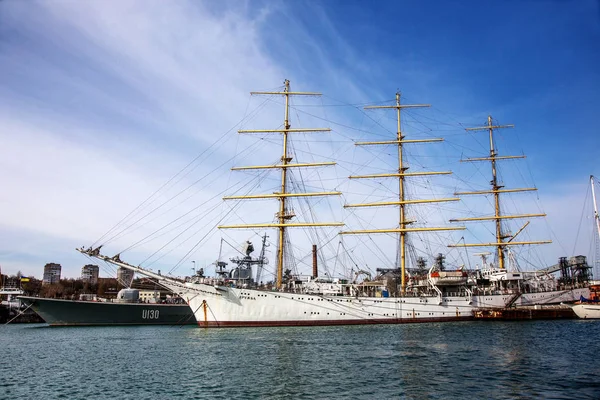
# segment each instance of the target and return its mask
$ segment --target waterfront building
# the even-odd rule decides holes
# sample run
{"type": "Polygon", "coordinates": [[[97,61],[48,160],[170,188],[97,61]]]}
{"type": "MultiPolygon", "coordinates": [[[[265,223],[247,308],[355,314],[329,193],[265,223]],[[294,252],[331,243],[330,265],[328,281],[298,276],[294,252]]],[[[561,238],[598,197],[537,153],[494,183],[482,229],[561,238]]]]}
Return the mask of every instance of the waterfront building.
{"type": "Polygon", "coordinates": [[[20,288],[20,278],[17,276],[0,275],[0,288],[12,289],[16,289],[20,288]]]}
{"type": "Polygon", "coordinates": [[[161,298],[161,292],[158,290],[140,290],[139,293],[139,298],[141,302],[146,303],[156,303],[160,302],[161,298]]]}
{"type": "Polygon", "coordinates": [[[134,277],[134,271],[121,267],[119,267],[117,271],[117,279],[119,283],[126,287],[130,287],[134,277]]]}
{"type": "Polygon", "coordinates": [[[43,285],[57,283],[59,283],[61,274],[61,265],[56,263],[47,263],[44,267],[43,281],[43,285]]]}
{"type": "Polygon", "coordinates": [[[88,282],[91,284],[98,284],[99,269],[98,265],[89,264],[82,266],[81,275],[81,279],[86,282],[88,282]]]}

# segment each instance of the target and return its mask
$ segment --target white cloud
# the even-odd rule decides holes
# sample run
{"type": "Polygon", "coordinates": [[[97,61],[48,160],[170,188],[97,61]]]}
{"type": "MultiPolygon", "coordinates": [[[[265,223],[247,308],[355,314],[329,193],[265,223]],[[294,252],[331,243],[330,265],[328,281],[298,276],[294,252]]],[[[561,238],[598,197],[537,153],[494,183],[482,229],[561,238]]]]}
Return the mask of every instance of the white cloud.
{"type": "MultiPolygon", "coordinates": [[[[97,1],[2,5],[16,31],[31,40],[29,48],[9,47],[0,57],[4,61],[5,75],[17,80],[0,90],[0,100],[7,111],[0,116],[1,156],[3,190],[1,216],[5,231],[26,231],[28,239],[49,234],[63,240],[93,241],[163,183],[170,176],[235,123],[247,111],[249,90],[274,86],[273,78],[282,76],[271,61],[261,53],[253,21],[237,14],[213,15],[201,4],[180,2],[166,6],[163,2],[131,2],[109,3],[97,1]]],[[[215,155],[178,186],[183,187],[231,156],[231,149],[216,148],[215,155]]],[[[195,202],[212,197],[212,193],[205,187],[195,202]]],[[[39,254],[44,247],[30,250],[39,254]]],[[[77,275],[79,271],[71,270],[66,274],[77,275]]]]}

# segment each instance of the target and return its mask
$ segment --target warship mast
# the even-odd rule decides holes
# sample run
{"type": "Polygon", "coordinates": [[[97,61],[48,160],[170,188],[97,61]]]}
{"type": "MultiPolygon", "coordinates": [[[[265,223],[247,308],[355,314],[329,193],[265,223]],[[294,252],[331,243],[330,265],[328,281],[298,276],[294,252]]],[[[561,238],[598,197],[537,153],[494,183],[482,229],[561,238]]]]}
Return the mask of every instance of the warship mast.
{"type": "Polygon", "coordinates": [[[401,110],[407,108],[415,108],[430,107],[430,104],[401,104],[401,93],[396,92],[396,105],[386,106],[368,106],[364,109],[391,109],[396,110],[397,124],[396,140],[388,141],[364,142],[358,142],[354,145],[397,145],[398,157],[398,169],[395,173],[350,176],[349,179],[398,178],[399,196],[398,201],[354,204],[346,204],[344,208],[361,207],[399,206],[399,218],[398,227],[385,229],[361,230],[340,232],[343,234],[399,233],[399,239],[401,282],[401,291],[405,293],[406,283],[405,273],[406,269],[406,233],[411,232],[442,231],[447,230],[462,230],[466,227],[427,227],[411,228],[407,226],[417,221],[406,219],[406,206],[410,205],[428,203],[456,201],[460,198],[429,199],[407,200],[405,188],[407,177],[433,175],[444,175],[451,174],[451,171],[433,172],[419,172],[407,173],[408,168],[404,159],[404,145],[415,143],[442,142],[443,138],[427,139],[406,139],[401,127],[401,110]]]}
{"type": "Polygon", "coordinates": [[[335,162],[304,163],[290,163],[292,159],[288,152],[288,134],[293,133],[330,132],[331,128],[292,128],[289,119],[289,102],[290,96],[320,96],[320,93],[310,92],[290,92],[290,81],[286,79],[284,83],[284,89],[280,92],[251,92],[251,95],[281,95],[285,97],[285,110],[283,128],[267,130],[239,130],[238,133],[281,133],[283,140],[283,153],[280,159],[281,163],[276,165],[269,165],[238,167],[233,167],[232,170],[271,169],[281,169],[281,184],[279,193],[238,196],[228,196],[223,198],[224,200],[265,199],[279,199],[279,210],[276,214],[277,223],[266,223],[235,225],[226,225],[218,226],[219,229],[268,228],[278,228],[277,271],[276,286],[280,289],[282,285],[284,257],[286,253],[285,245],[286,231],[287,227],[310,227],[333,226],[343,226],[343,223],[333,222],[294,223],[289,221],[295,217],[294,212],[288,207],[286,199],[293,197],[306,197],[336,195],[341,195],[340,191],[304,193],[288,193],[287,188],[287,168],[314,167],[335,165],[335,162]]]}

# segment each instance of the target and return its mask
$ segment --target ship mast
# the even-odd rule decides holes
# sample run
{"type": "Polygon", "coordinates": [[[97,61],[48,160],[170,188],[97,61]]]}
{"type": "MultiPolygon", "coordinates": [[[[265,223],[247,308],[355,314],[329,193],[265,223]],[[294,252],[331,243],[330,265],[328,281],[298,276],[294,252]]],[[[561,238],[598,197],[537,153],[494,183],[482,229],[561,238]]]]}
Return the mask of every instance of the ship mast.
{"type": "Polygon", "coordinates": [[[266,194],[239,196],[229,196],[222,198],[226,200],[239,199],[279,199],[279,210],[276,214],[277,223],[266,223],[235,225],[227,225],[219,226],[220,229],[253,228],[278,228],[277,271],[277,289],[282,287],[284,257],[286,253],[285,245],[286,233],[286,228],[291,227],[343,226],[345,224],[336,222],[325,223],[321,222],[305,223],[294,223],[288,222],[296,216],[287,205],[286,199],[290,197],[308,197],[317,196],[340,195],[341,192],[287,193],[287,168],[314,167],[335,165],[335,162],[306,163],[291,164],[292,158],[288,153],[288,134],[293,133],[330,132],[331,128],[300,128],[292,129],[289,120],[289,102],[290,96],[320,96],[320,93],[310,92],[290,92],[290,81],[286,79],[284,83],[284,88],[282,92],[251,92],[251,95],[281,95],[285,97],[285,110],[283,128],[268,130],[239,130],[238,133],[281,133],[283,138],[283,153],[280,159],[281,163],[276,165],[269,165],[238,167],[233,167],[232,170],[269,169],[281,169],[281,182],[280,191],[272,194],[266,194]]]}
{"type": "Polygon", "coordinates": [[[494,143],[493,134],[495,129],[509,128],[513,128],[515,125],[493,125],[492,118],[489,114],[486,126],[470,128],[466,128],[467,131],[489,131],[490,153],[489,157],[471,158],[460,161],[464,162],[491,161],[492,178],[491,183],[492,190],[483,191],[461,192],[454,193],[457,195],[482,195],[493,194],[495,212],[494,216],[453,219],[449,221],[454,222],[482,221],[491,220],[495,221],[496,231],[496,243],[464,244],[449,245],[449,247],[488,247],[493,246],[497,248],[498,265],[500,269],[505,269],[505,247],[511,245],[544,244],[551,243],[551,241],[536,241],[514,242],[513,240],[529,223],[528,221],[515,235],[508,235],[504,233],[502,226],[502,220],[507,219],[512,219],[536,217],[545,217],[546,214],[501,215],[500,198],[500,194],[517,192],[536,191],[536,188],[503,189],[504,185],[498,185],[496,163],[499,160],[514,159],[522,159],[526,156],[499,156],[494,147],[494,143]]]}
{"type": "Polygon", "coordinates": [[[595,179],[593,175],[590,175],[591,186],[592,196],[594,211],[594,218],[597,231],[597,235],[595,240],[596,246],[596,266],[600,265],[600,214],[599,216],[596,200],[594,182],[595,179]]]}
{"type": "Polygon", "coordinates": [[[396,140],[390,141],[366,142],[358,142],[354,145],[396,145],[398,150],[398,172],[392,173],[355,176],[350,176],[349,179],[380,178],[398,178],[399,196],[398,201],[356,204],[346,204],[344,208],[361,207],[399,206],[399,222],[397,228],[352,231],[340,232],[343,234],[399,233],[400,266],[401,272],[401,283],[402,293],[405,293],[406,281],[405,277],[406,267],[406,233],[413,232],[450,230],[457,230],[466,229],[462,227],[441,227],[419,228],[409,228],[408,225],[417,221],[406,219],[406,206],[415,204],[456,201],[460,198],[407,200],[405,191],[406,177],[433,175],[442,175],[451,174],[451,171],[435,172],[419,172],[407,173],[408,168],[404,159],[404,144],[435,142],[442,142],[442,138],[430,139],[418,139],[406,140],[401,128],[401,110],[407,108],[415,108],[430,107],[430,104],[415,104],[411,105],[401,104],[401,94],[396,92],[396,105],[386,106],[368,106],[364,109],[395,109],[397,116],[397,127],[396,140]]]}
{"type": "Polygon", "coordinates": [[[590,175],[591,186],[593,203],[594,207],[594,218],[596,225],[598,237],[599,240],[600,238],[600,214],[599,216],[596,200],[594,182],[594,176],[590,175]]]}

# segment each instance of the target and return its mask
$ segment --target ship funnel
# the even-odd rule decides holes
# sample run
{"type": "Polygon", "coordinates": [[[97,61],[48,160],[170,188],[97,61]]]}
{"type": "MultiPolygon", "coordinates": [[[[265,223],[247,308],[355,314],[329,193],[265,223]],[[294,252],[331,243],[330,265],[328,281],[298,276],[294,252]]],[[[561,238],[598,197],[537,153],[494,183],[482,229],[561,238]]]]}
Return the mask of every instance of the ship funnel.
{"type": "Polygon", "coordinates": [[[318,272],[317,253],[317,246],[315,245],[312,246],[313,267],[313,272],[312,274],[313,278],[317,278],[318,276],[318,272]]]}

